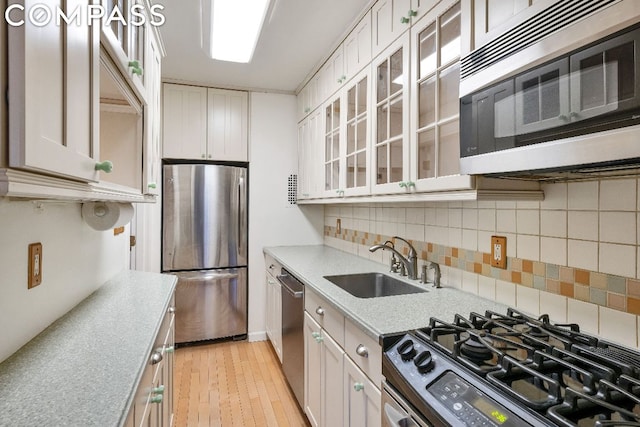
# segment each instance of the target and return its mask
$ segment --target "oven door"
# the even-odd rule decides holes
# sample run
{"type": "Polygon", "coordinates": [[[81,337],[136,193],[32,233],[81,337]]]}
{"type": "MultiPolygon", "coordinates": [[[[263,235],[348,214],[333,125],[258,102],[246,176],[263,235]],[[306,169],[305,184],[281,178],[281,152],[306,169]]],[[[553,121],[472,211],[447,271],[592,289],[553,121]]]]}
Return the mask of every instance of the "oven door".
{"type": "Polygon", "coordinates": [[[409,403],[384,381],[382,395],[382,427],[431,427],[432,425],[428,421],[411,409],[409,403]]]}

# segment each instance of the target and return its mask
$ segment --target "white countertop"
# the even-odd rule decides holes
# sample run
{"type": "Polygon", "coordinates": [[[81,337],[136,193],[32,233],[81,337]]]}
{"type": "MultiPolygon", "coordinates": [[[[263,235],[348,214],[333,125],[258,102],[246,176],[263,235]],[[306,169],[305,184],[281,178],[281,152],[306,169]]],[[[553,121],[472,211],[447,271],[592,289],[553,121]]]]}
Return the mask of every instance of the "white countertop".
{"type": "Polygon", "coordinates": [[[428,326],[431,316],[446,321],[453,321],[455,313],[466,315],[473,311],[483,313],[486,309],[506,313],[507,306],[457,289],[444,286],[438,289],[434,288],[429,284],[421,284],[416,280],[408,280],[388,271],[386,266],[376,262],[326,246],[284,246],[264,248],[264,252],[270,254],[303,283],[324,298],[376,340],[382,334],[401,332],[428,326]],[[415,285],[425,287],[429,292],[374,298],[357,298],[322,277],[328,275],[378,272],[387,274],[415,285]]]}
{"type": "Polygon", "coordinates": [[[41,426],[119,426],[124,423],[143,370],[147,365],[152,348],[176,285],[176,276],[130,271],[125,271],[106,283],[5,361],[0,364],[0,426],[14,427],[41,426]]]}

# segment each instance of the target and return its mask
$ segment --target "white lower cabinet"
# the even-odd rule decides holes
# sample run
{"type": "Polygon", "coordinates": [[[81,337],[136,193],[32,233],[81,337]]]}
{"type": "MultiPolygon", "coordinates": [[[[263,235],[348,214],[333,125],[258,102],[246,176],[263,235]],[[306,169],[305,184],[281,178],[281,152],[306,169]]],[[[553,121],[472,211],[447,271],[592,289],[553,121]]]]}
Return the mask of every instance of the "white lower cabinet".
{"type": "Polygon", "coordinates": [[[266,287],[267,291],[266,298],[267,302],[266,325],[266,329],[267,335],[281,363],[282,363],[282,306],[281,293],[282,291],[280,283],[267,271],[266,278],[266,287]]]}
{"type": "Polygon", "coordinates": [[[344,369],[344,425],[352,427],[379,427],[381,424],[381,391],[358,367],[350,358],[345,356],[344,369]]]}
{"type": "Polygon", "coordinates": [[[340,313],[328,305],[316,294],[306,288],[305,295],[305,314],[304,319],[305,395],[304,410],[312,426],[357,426],[376,427],[381,425],[381,394],[380,390],[381,370],[381,348],[376,342],[361,331],[340,313]],[[349,347],[358,352],[350,352],[349,347]]]}

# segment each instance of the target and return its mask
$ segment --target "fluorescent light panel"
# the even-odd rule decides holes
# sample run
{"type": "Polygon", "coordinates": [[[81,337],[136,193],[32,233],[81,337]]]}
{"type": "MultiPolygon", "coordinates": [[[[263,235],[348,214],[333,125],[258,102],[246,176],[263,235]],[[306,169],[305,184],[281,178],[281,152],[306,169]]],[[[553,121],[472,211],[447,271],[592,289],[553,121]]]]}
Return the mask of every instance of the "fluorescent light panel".
{"type": "Polygon", "coordinates": [[[238,0],[212,0],[211,14],[212,14],[210,34],[210,56],[214,59],[233,62],[247,63],[251,60],[269,4],[270,0],[253,0],[249,2],[238,0]]]}

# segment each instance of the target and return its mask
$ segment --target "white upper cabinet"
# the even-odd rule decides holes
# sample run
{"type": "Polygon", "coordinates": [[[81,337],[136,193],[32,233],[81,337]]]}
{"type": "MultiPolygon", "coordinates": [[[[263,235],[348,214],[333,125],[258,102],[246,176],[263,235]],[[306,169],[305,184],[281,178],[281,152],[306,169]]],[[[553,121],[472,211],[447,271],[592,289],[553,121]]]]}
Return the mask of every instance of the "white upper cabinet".
{"type": "Polygon", "coordinates": [[[320,100],[324,100],[328,97],[330,97],[346,82],[345,67],[344,46],[342,43],[334,52],[325,63],[320,71],[319,84],[319,96],[320,100]]]}
{"type": "Polygon", "coordinates": [[[344,47],[345,63],[344,69],[347,82],[351,80],[356,74],[370,63],[371,59],[371,12],[368,12],[350,33],[343,43],[344,47]]]}
{"type": "Polygon", "coordinates": [[[168,158],[186,159],[203,158],[206,151],[207,135],[207,89],[202,87],[169,84],[165,83],[163,87],[163,157],[168,158]]]}
{"type": "Polygon", "coordinates": [[[248,93],[240,91],[215,89],[208,88],[207,92],[208,100],[207,112],[208,118],[206,159],[232,161],[248,161],[248,93]]]}
{"type": "Polygon", "coordinates": [[[371,10],[372,28],[372,52],[373,56],[377,56],[396,39],[410,28],[411,18],[409,14],[411,7],[411,0],[379,0],[373,6],[371,10]]]}
{"type": "Polygon", "coordinates": [[[318,72],[310,79],[297,96],[297,112],[298,110],[297,118],[299,122],[318,106],[319,100],[319,87],[320,75],[318,72]]]}
{"type": "Polygon", "coordinates": [[[321,197],[323,189],[322,182],[321,159],[323,155],[322,115],[323,109],[316,109],[305,119],[298,126],[298,199],[303,200],[321,197]]]}
{"type": "Polygon", "coordinates": [[[344,170],[344,196],[350,196],[368,194],[370,190],[370,183],[371,175],[370,171],[371,129],[371,77],[370,70],[368,67],[348,83],[343,90],[343,103],[345,111],[343,121],[345,129],[344,133],[346,142],[343,146],[344,170]]]}
{"type": "Polygon", "coordinates": [[[151,37],[148,44],[146,63],[147,65],[147,72],[146,77],[150,78],[146,86],[149,101],[146,114],[147,119],[145,123],[145,146],[148,148],[145,151],[144,176],[143,189],[146,194],[159,195],[161,176],[161,125],[162,121],[161,112],[161,92],[162,88],[161,81],[161,65],[162,53],[159,43],[155,37],[151,37]]]}
{"type": "Polygon", "coordinates": [[[324,161],[323,165],[324,177],[324,186],[323,193],[324,197],[340,197],[344,196],[344,190],[341,170],[344,168],[341,155],[343,148],[344,134],[344,129],[341,125],[342,114],[341,113],[341,96],[337,94],[324,105],[324,126],[323,130],[324,152],[324,161]]]}
{"type": "Polygon", "coordinates": [[[411,161],[410,180],[415,186],[415,191],[436,191],[466,189],[472,188],[472,177],[459,175],[459,88],[460,32],[461,14],[459,1],[444,0],[427,14],[412,28],[411,117],[411,161]]]}
{"type": "Polygon", "coordinates": [[[372,176],[371,193],[394,193],[410,191],[412,184],[409,180],[409,61],[410,44],[409,32],[391,45],[372,62],[371,69],[375,80],[372,84],[372,100],[374,112],[372,122],[372,176]]]}
{"type": "MultiPolygon", "coordinates": [[[[9,84],[9,166],[39,172],[85,181],[98,181],[100,176],[94,167],[99,160],[98,113],[98,80],[91,77],[98,74],[99,64],[99,26],[78,25],[58,26],[54,20],[43,26],[35,26],[26,18],[23,26],[9,26],[8,35],[10,63],[8,72],[9,84]]],[[[59,1],[50,7],[59,7],[64,11],[71,11],[81,4],[85,8],[89,1],[59,1]]]]}

